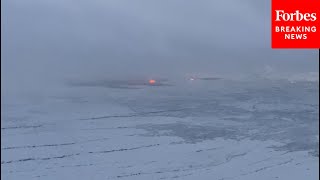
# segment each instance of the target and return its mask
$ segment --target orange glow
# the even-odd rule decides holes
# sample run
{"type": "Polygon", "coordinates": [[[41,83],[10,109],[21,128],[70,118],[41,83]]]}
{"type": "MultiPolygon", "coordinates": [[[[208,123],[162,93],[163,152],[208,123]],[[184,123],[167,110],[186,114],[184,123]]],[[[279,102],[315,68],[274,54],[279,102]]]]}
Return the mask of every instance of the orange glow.
{"type": "Polygon", "coordinates": [[[149,84],[155,84],[157,82],[153,79],[151,79],[150,81],[149,79],[149,84]]]}

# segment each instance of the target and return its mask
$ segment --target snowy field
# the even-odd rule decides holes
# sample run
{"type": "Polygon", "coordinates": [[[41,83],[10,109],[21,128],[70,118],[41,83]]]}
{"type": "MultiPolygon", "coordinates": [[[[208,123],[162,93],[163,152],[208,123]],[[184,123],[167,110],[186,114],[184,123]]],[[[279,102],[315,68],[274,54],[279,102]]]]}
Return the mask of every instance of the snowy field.
{"type": "Polygon", "coordinates": [[[112,82],[81,83],[77,84],[67,83],[57,91],[6,98],[2,103],[1,154],[1,179],[6,180],[31,180],[35,179],[48,180],[107,180],[126,179],[149,180],[154,179],[215,180],[319,180],[319,128],[319,105],[318,82],[298,82],[262,80],[248,81],[217,80],[215,81],[194,81],[179,83],[170,82],[162,86],[112,86],[112,82]]]}

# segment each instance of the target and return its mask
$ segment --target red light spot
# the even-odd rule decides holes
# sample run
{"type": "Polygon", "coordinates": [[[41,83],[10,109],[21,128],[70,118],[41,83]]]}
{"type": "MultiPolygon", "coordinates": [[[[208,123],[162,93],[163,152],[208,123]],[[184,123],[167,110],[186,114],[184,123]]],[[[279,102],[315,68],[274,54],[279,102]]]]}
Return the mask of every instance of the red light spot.
{"type": "Polygon", "coordinates": [[[149,79],[149,84],[155,84],[157,82],[155,80],[151,79],[150,81],[149,79]]]}

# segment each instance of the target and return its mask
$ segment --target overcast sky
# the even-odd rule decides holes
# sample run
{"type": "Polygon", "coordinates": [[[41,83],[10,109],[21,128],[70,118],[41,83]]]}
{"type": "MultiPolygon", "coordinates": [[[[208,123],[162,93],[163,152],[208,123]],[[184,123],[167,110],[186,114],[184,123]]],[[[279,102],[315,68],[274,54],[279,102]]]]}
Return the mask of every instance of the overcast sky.
{"type": "Polygon", "coordinates": [[[141,0],[2,0],[2,22],[1,26],[2,40],[2,77],[3,83],[19,84],[31,81],[55,79],[63,80],[72,77],[86,78],[95,76],[106,77],[117,77],[141,75],[146,76],[166,76],[180,74],[202,72],[216,74],[225,74],[250,73],[259,71],[266,66],[274,68],[278,71],[307,72],[314,71],[318,72],[318,50],[272,50],[270,43],[270,0],[141,0]]]}

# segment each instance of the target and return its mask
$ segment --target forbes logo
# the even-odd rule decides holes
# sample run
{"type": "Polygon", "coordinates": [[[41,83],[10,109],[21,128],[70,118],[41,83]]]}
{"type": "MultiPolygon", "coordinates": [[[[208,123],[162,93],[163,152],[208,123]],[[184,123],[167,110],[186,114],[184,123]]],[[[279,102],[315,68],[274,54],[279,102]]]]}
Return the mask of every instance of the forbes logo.
{"type": "Polygon", "coordinates": [[[283,10],[275,10],[276,14],[276,18],[275,21],[315,21],[317,20],[316,13],[300,13],[299,10],[297,10],[293,13],[287,13],[283,10]]]}

